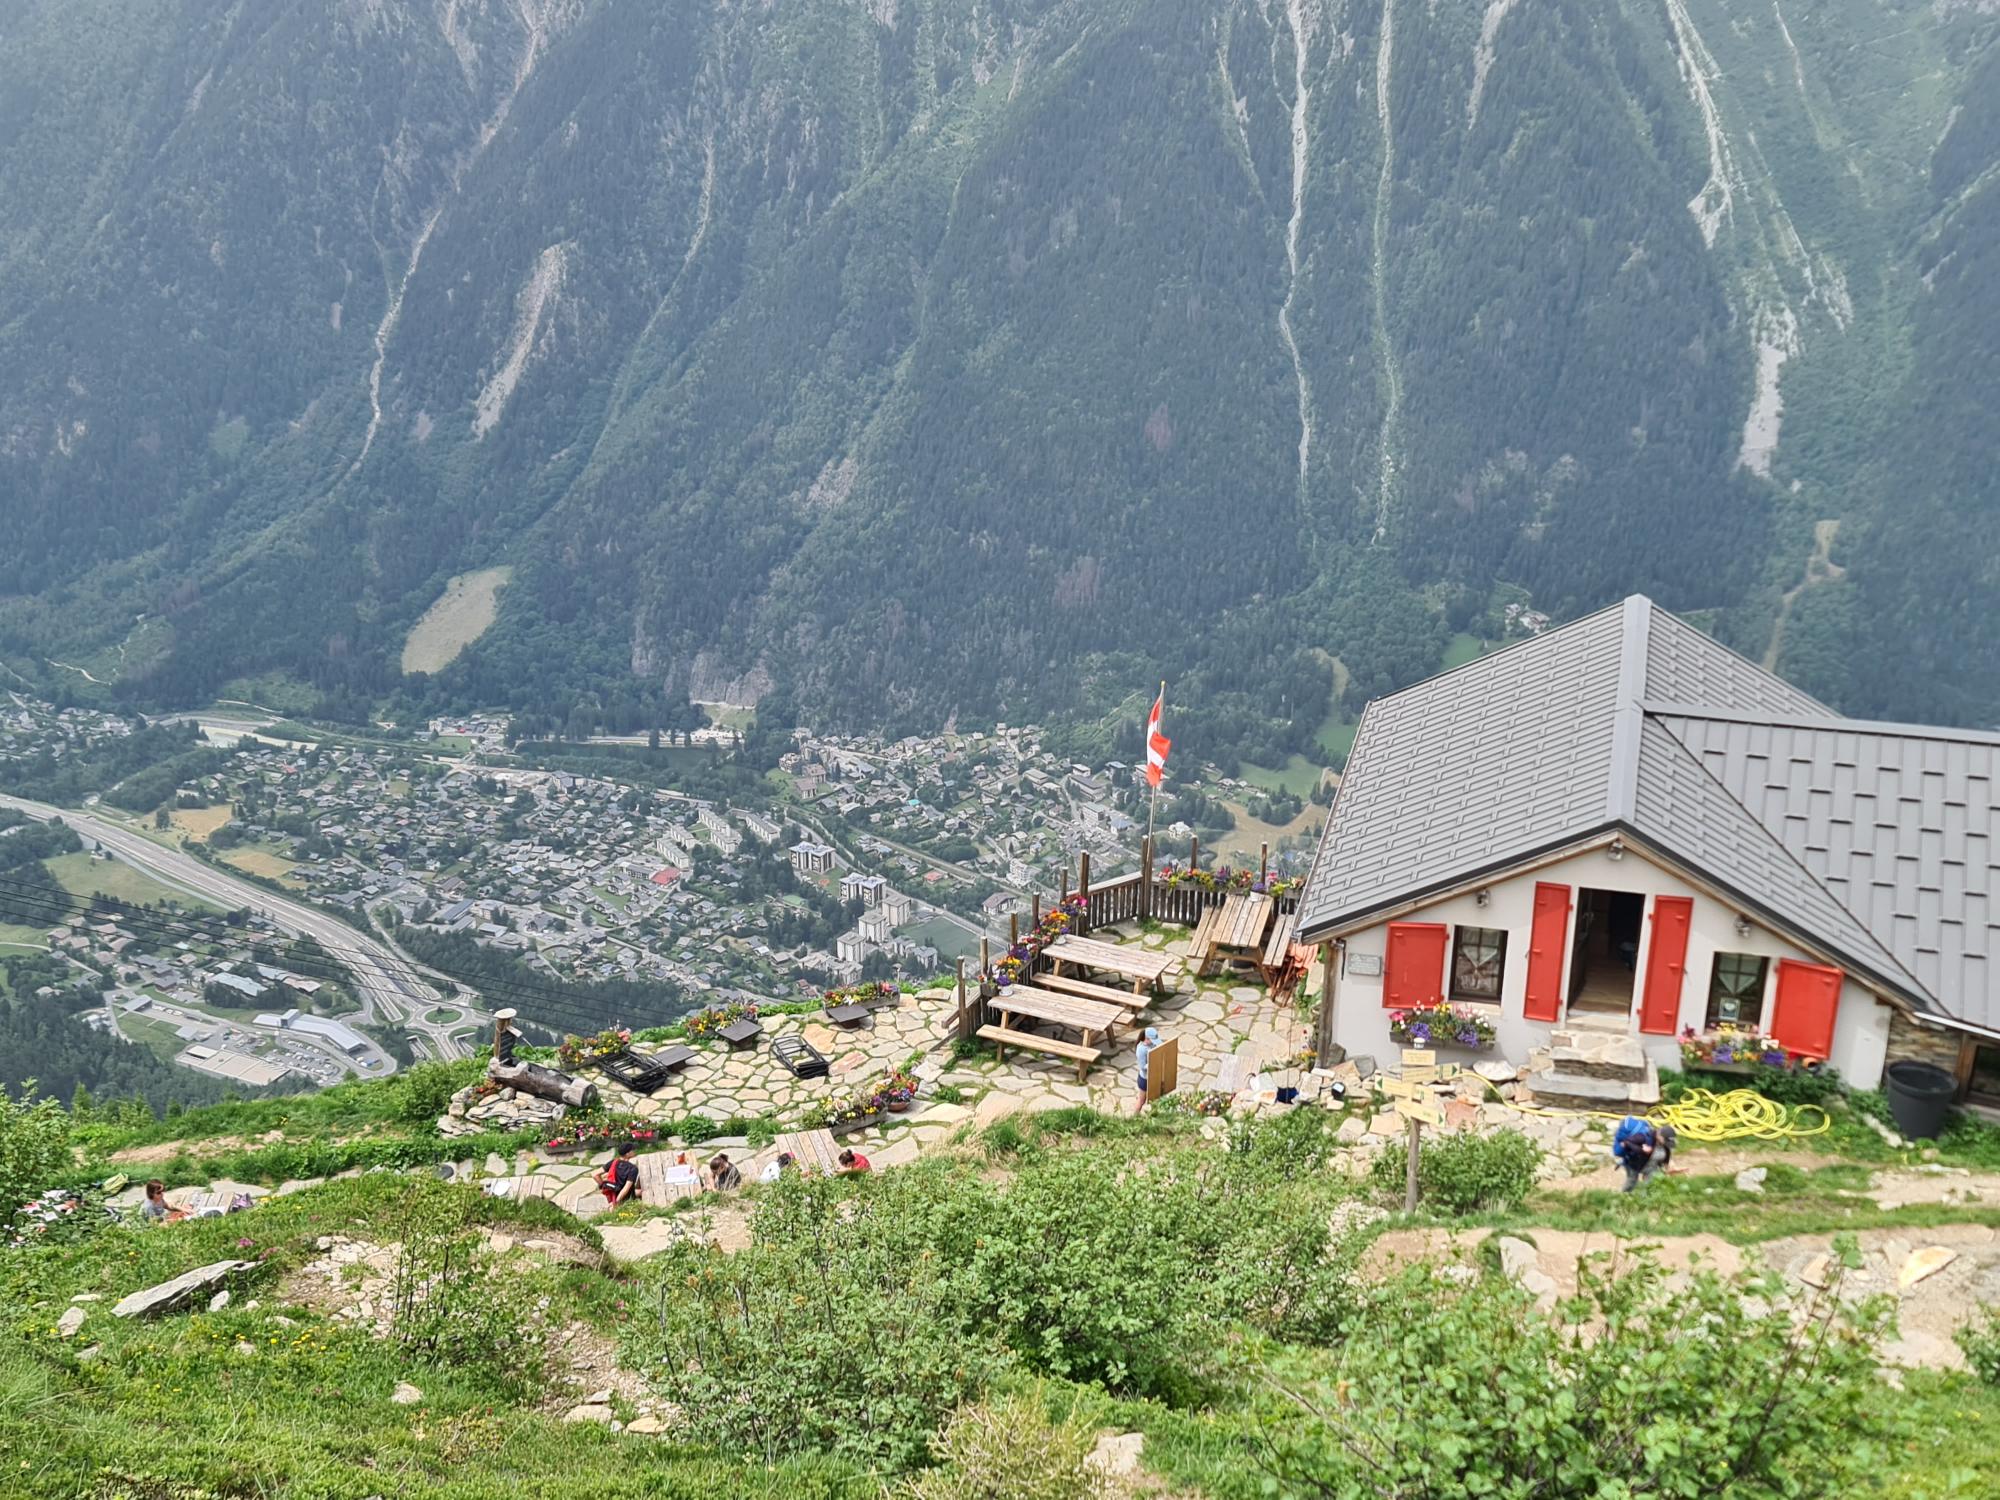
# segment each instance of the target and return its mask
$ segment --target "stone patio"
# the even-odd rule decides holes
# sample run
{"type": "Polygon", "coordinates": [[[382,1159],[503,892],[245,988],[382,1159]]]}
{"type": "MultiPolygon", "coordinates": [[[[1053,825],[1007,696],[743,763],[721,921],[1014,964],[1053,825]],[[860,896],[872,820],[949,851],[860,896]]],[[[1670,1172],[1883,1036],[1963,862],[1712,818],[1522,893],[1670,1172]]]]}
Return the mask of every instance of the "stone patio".
{"type": "MultiPolygon", "coordinates": [[[[1074,1082],[1072,1067],[1055,1059],[1014,1053],[1004,1065],[985,1057],[953,1062],[950,1043],[956,1008],[955,991],[941,987],[903,995],[898,1007],[880,1009],[859,1029],[834,1028],[821,1014],[765,1016],[765,1034],[754,1047],[732,1051],[718,1042],[694,1043],[699,1056],[651,1097],[636,1095],[594,1069],[577,1070],[598,1085],[606,1109],[647,1119],[773,1117],[782,1128],[791,1128],[810,1105],[846,1095],[918,1053],[919,1100],[911,1111],[842,1138],[880,1166],[894,1165],[951,1142],[965,1127],[982,1128],[1011,1113],[1085,1105],[1107,1112],[1130,1112],[1136,1099],[1136,1042],[1144,1024],[1179,1042],[1181,1094],[1243,1090],[1261,1069],[1274,1068],[1308,1042],[1307,1033],[1291,1006],[1272,1002],[1263,985],[1225,974],[1201,982],[1184,971],[1173,976],[1173,987],[1121,1034],[1083,1086],[1074,1082]],[[787,1033],[799,1033],[830,1060],[827,1078],[797,1080],[771,1056],[770,1041],[787,1033]],[[946,1084],[960,1091],[962,1102],[934,1102],[930,1093],[946,1084]]],[[[1185,957],[1187,938],[1115,928],[1094,935],[1185,957]]],[[[589,1211],[587,1183],[570,1182],[557,1201],[589,1211]]],[[[741,1160],[741,1140],[702,1143],[704,1153],[724,1148],[741,1160]]],[[[636,1045],[640,1053],[661,1052],[676,1042],[636,1045]]],[[[547,1172],[552,1168],[522,1162],[509,1170],[547,1172]]],[[[769,1153],[755,1153],[752,1169],[769,1153]]]]}

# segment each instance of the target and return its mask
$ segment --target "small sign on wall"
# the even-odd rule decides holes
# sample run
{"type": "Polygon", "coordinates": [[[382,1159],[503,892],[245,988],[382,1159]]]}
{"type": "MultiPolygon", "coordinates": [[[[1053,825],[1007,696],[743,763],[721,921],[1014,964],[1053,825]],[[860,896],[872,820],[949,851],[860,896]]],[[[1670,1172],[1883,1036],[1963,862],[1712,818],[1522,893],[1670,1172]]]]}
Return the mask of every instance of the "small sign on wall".
{"type": "Polygon", "coordinates": [[[1380,978],[1383,972],[1383,957],[1378,954],[1357,954],[1348,954],[1346,962],[1348,973],[1358,977],[1380,978]]]}

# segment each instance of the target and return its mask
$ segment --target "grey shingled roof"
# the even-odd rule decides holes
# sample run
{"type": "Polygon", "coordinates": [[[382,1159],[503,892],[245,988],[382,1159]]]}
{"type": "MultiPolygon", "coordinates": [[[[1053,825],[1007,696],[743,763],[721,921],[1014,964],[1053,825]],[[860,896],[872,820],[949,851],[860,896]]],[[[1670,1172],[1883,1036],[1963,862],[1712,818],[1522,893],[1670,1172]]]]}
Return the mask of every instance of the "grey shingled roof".
{"type": "Polygon", "coordinates": [[[1903,973],[1947,1014],[1984,1029],[2000,1030],[2000,818],[1994,799],[2000,784],[2000,736],[1816,716],[1780,719],[1676,711],[1660,706],[1654,721],[1778,842],[1824,891],[1885,947],[1903,973]]]}
{"type": "Polygon", "coordinates": [[[2000,902],[1989,900],[2000,855],[1992,794],[2000,775],[2000,736],[1848,721],[1637,595],[1616,606],[1369,704],[1331,812],[1301,913],[1301,934],[1313,939],[1360,924],[1373,914],[1580,839],[1621,827],[1739,898],[1746,910],[1788,927],[1921,1008],[1999,1030],[2000,902]]]}

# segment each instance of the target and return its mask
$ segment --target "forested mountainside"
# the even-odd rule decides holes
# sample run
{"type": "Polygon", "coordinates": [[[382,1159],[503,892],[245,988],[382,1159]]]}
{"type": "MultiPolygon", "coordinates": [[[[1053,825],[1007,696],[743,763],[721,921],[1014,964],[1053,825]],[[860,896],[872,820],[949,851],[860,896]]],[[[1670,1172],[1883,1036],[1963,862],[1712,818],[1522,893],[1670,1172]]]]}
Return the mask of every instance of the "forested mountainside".
{"type": "Polygon", "coordinates": [[[638,5],[601,0],[19,1],[0,25],[0,656],[14,675],[169,704],[279,673],[349,705],[401,690],[632,725],[698,699],[781,699],[850,722],[1106,715],[1171,674],[1186,735],[1255,752],[1305,747],[1336,688],[1360,699],[1435,668],[1445,637],[1511,597],[1560,617],[1643,588],[1850,712],[2000,720],[2000,489],[1992,412],[2000,329],[2000,6],[1979,0],[784,0],[638,5]],[[511,567],[492,628],[420,684],[402,677],[405,634],[457,574],[511,567]]]}

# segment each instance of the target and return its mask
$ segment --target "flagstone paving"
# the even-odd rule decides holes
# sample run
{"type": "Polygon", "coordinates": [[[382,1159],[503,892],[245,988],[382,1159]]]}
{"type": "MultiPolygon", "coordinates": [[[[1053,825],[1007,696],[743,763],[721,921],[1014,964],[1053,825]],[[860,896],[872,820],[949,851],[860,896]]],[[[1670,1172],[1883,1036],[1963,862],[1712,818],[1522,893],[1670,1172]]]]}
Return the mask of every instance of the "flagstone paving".
{"type": "MultiPolygon", "coordinates": [[[[1182,1092],[1244,1091],[1259,1072],[1278,1069],[1307,1042],[1307,1029],[1289,1004],[1273,1002],[1263,988],[1231,973],[1204,980],[1173,970],[1168,991],[1121,1033],[1081,1086],[1068,1063],[1014,1052],[1003,1066],[986,1053],[954,1058],[955,989],[939,987],[904,995],[896,1007],[877,1010],[860,1029],[835,1028],[819,1014],[764,1016],[765,1034],[756,1047],[732,1050],[717,1042],[693,1043],[698,1056],[650,1098],[636,1094],[590,1068],[577,1070],[597,1083],[605,1108],[649,1120],[771,1118],[782,1130],[797,1127],[812,1106],[851,1094],[889,1070],[911,1064],[920,1084],[918,1107],[842,1138],[879,1168],[901,1165],[1011,1114],[1085,1105],[1106,1112],[1130,1112],[1136,1103],[1136,1042],[1144,1025],[1178,1041],[1182,1092]],[[801,1035],[830,1060],[828,1078],[797,1080],[771,1055],[770,1041],[785,1034],[801,1035]],[[959,1091],[959,1103],[929,1097],[946,1086],[959,1091]]],[[[528,1151],[512,1164],[489,1159],[485,1177],[542,1175],[559,1205],[587,1219],[607,1212],[589,1174],[591,1162],[528,1151]]],[[[664,1228],[641,1232],[612,1225],[606,1235],[621,1260],[653,1254],[673,1238],[664,1228]]],[[[1112,930],[1094,935],[1132,943],[1184,957],[1188,942],[1163,931],[1112,930]]],[[[740,1138],[700,1143],[704,1155],[727,1148],[753,1181],[776,1147],[753,1151],[740,1138]]],[[[635,1045],[640,1053],[661,1052],[676,1042],[635,1045]]],[[[681,1150],[685,1142],[669,1137],[661,1148],[681,1150]]]]}

